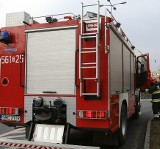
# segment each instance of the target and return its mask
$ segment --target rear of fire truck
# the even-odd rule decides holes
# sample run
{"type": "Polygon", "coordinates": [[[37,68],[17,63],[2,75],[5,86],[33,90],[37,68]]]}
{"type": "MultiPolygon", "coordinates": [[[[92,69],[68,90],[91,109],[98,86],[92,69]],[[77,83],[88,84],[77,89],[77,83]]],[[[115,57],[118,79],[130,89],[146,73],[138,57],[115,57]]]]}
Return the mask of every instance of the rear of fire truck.
{"type": "MultiPolygon", "coordinates": [[[[3,108],[14,107],[19,112],[13,116],[20,117],[19,122],[25,123],[26,129],[26,136],[28,140],[32,140],[40,142],[55,143],[65,144],[70,143],[71,128],[77,128],[83,130],[91,130],[93,135],[92,138],[94,143],[103,144],[107,143],[108,137],[112,138],[111,143],[121,145],[125,142],[127,133],[127,119],[134,115],[137,119],[140,109],[139,92],[136,88],[136,78],[140,77],[144,71],[147,76],[149,71],[148,59],[147,55],[142,55],[138,59],[134,53],[134,48],[120,27],[118,22],[113,17],[109,17],[105,16],[100,16],[100,9],[103,5],[98,4],[88,5],[82,5],[82,11],[81,18],[73,16],[73,17],[68,16],[68,13],[48,16],[45,17],[48,23],[37,24],[28,23],[24,26],[5,28],[1,31],[8,31],[12,38],[12,43],[1,43],[1,72],[3,76],[1,75],[1,80],[5,79],[5,81],[1,81],[3,93],[7,90],[7,94],[1,95],[5,101],[1,100],[0,101],[3,108]],[[96,13],[87,12],[85,16],[83,10],[93,6],[96,7],[97,11],[96,13]],[[55,18],[64,14],[64,20],[60,21],[55,18]],[[19,56],[19,62],[16,61],[16,55],[19,56]],[[138,75],[136,75],[135,68],[137,66],[138,75]],[[8,80],[8,85],[3,85],[7,82],[8,80]],[[24,100],[22,95],[24,90],[24,100]],[[139,69],[144,66],[145,69],[139,69]],[[3,66],[6,71],[3,71],[3,66]],[[136,91],[139,93],[135,95],[136,91]]],[[[4,122],[8,121],[8,114],[1,113],[1,120],[4,122]]],[[[149,81],[147,77],[139,86],[140,87],[149,81]]]]}

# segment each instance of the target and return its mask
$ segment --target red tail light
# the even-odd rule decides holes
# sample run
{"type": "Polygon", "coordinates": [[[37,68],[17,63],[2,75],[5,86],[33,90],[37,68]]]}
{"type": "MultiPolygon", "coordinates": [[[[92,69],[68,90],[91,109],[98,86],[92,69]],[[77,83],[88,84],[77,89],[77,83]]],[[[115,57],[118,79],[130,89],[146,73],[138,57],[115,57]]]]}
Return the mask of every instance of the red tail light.
{"type": "Polygon", "coordinates": [[[12,114],[13,113],[13,109],[12,108],[8,108],[8,114],[12,114]]]}
{"type": "Polygon", "coordinates": [[[107,119],[107,111],[99,111],[85,110],[81,110],[77,111],[77,118],[88,119],[107,119]]]}
{"type": "Polygon", "coordinates": [[[90,111],[85,111],[83,112],[84,116],[84,117],[89,118],[93,117],[92,116],[92,112],[90,111]]]}
{"type": "Polygon", "coordinates": [[[1,114],[5,113],[4,108],[0,108],[0,114],[1,114]]]}
{"type": "Polygon", "coordinates": [[[0,115],[3,115],[1,114],[6,115],[19,115],[19,108],[5,107],[0,107],[0,115]]]}

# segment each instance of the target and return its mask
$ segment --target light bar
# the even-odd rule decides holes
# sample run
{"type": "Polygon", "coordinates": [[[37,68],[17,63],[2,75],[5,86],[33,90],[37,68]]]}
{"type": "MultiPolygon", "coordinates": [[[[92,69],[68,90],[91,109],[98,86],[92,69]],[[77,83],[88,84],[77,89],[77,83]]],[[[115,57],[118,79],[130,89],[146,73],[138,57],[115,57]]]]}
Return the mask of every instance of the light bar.
{"type": "Polygon", "coordinates": [[[107,119],[107,111],[99,111],[85,110],[78,110],[77,113],[77,118],[88,119],[103,119],[103,120],[107,119]]]}
{"type": "Polygon", "coordinates": [[[5,107],[0,107],[0,115],[19,115],[19,108],[5,107]]]}

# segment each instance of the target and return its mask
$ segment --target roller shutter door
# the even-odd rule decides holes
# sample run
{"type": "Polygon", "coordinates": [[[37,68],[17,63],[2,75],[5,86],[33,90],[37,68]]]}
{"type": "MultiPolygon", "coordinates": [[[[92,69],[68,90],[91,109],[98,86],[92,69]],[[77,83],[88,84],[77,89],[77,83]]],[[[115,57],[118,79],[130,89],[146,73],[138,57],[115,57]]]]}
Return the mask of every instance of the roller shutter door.
{"type": "Polygon", "coordinates": [[[26,66],[26,93],[29,94],[40,94],[47,91],[48,92],[55,92],[59,94],[75,94],[75,60],[76,38],[76,29],[71,28],[73,29],[66,29],[45,31],[29,32],[27,34],[27,44],[26,57],[27,61],[26,66]]]}

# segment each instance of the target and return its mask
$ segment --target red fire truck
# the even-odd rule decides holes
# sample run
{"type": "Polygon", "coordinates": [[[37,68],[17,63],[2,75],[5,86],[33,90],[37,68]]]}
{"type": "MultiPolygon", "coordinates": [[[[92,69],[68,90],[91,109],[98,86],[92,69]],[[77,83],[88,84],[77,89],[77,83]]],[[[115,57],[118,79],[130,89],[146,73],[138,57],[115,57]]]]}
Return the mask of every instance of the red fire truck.
{"type": "Polygon", "coordinates": [[[23,21],[24,25],[12,25],[16,22],[10,17],[7,18],[10,23],[8,26],[0,29],[1,34],[0,41],[0,122],[7,125],[26,125],[26,136],[29,140],[33,140],[48,142],[48,138],[41,138],[42,134],[46,136],[50,132],[54,137],[56,129],[63,128],[55,135],[60,135],[62,139],[58,142],[51,140],[52,143],[68,143],[70,134],[70,128],[75,128],[89,130],[93,132],[93,142],[103,144],[106,142],[108,133],[115,134],[119,144],[123,144],[126,140],[127,128],[127,119],[133,116],[138,119],[140,108],[140,92],[139,88],[150,85],[149,54],[136,55],[135,49],[121,28],[119,23],[112,16],[100,15],[100,9],[103,5],[99,3],[91,5],[82,5],[82,11],[81,18],[77,16],[69,16],[69,13],[46,16],[47,23],[39,23],[34,20],[37,18],[30,18],[31,22],[23,21]],[[97,13],[88,12],[84,15],[85,9],[93,6],[97,6],[97,13]],[[64,20],[55,19],[56,17],[64,15],[64,20]],[[42,133],[42,129],[47,131],[42,133]]]}

